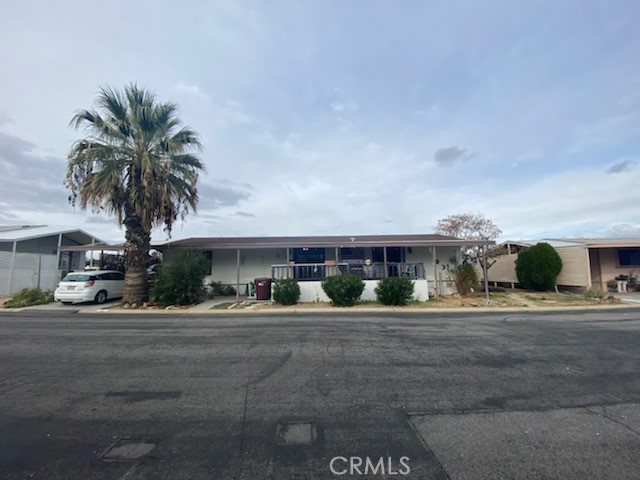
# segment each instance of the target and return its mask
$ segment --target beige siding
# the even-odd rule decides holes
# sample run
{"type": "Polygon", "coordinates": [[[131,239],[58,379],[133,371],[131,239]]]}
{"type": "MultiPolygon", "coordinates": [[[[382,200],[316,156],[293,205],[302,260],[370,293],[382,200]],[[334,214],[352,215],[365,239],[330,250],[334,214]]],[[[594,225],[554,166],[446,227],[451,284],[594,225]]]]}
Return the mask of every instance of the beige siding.
{"type": "Polygon", "coordinates": [[[563,263],[563,268],[557,280],[558,285],[568,286],[589,287],[589,275],[586,248],[580,247],[567,247],[556,249],[563,263]]]}
{"type": "MultiPolygon", "coordinates": [[[[563,268],[557,280],[557,284],[561,286],[568,286],[587,287],[589,284],[589,278],[587,258],[585,249],[582,247],[567,247],[556,249],[563,263],[563,268]]],[[[490,282],[518,283],[515,268],[515,262],[517,258],[517,254],[505,255],[495,258],[495,263],[489,268],[488,277],[490,282]]]]}
{"type": "MultiPolygon", "coordinates": [[[[511,254],[498,257],[489,261],[495,260],[495,261],[488,270],[488,280],[492,282],[518,283],[515,271],[515,261],[517,258],[517,254],[511,254]]],[[[478,266],[477,270],[480,278],[482,278],[482,269],[478,266]]]]}

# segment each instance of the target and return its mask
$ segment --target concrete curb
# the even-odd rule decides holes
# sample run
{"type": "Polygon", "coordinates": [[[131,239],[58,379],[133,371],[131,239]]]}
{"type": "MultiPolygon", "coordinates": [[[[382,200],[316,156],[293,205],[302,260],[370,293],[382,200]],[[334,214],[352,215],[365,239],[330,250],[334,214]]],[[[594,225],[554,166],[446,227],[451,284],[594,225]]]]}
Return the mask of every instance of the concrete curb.
{"type": "Polygon", "coordinates": [[[248,316],[314,314],[327,314],[346,315],[369,314],[375,313],[382,314],[388,313],[399,314],[418,314],[427,313],[431,314],[462,313],[531,313],[542,312],[546,313],[555,312],[583,311],[632,310],[640,309],[640,305],[622,304],[620,305],[567,306],[533,307],[463,307],[441,308],[424,308],[412,307],[400,308],[388,307],[364,308],[342,307],[312,308],[280,308],[256,309],[226,309],[204,310],[185,309],[157,310],[137,309],[133,310],[120,308],[100,309],[93,311],[39,309],[29,308],[4,309],[8,312],[16,312],[54,314],[107,315],[111,314],[124,315],[154,315],[219,316],[248,316]]]}

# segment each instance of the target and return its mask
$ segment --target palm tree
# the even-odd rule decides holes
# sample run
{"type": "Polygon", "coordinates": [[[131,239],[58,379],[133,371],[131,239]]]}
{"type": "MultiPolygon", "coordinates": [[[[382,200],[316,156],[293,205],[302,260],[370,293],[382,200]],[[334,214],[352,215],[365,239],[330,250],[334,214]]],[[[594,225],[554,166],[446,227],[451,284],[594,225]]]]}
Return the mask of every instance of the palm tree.
{"type": "Polygon", "coordinates": [[[123,302],[141,304],[148,299],[147,267],[152,228],[163,225],[169,234],[174,222],[179,218],[184,219],[190,210],[195,211],[198,199],[196,184],[200,173],[204,171],[204,167],[197,155],[201,148],[197,133],[180,122],[176,104],[169,102],[158,102],[154,94],[131,83],[123,91],[107,87],[101,87],[93,109],[77,112],[69,124],[76,129],[83,129],[86,136],[73,144],[68,157],[66,184],[71,193],[69,201],[84,210],[91,207],[94,212],[102,211],[117,216],[118,224],[125,226],[125,284],[123,302]]]}

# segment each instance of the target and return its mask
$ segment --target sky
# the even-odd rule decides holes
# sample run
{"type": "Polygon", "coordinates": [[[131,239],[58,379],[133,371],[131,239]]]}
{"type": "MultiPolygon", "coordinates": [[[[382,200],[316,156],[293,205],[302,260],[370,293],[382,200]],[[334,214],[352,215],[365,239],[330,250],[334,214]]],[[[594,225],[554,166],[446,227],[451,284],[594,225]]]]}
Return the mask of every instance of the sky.
{"type": "MultiPolygon", "coordinates": [[[[461,212],[482,213],[503,229],[502,240],[572,237],[640,236],[640,4],[636,1],[402,1],[149,1],[71,2],[1,2],[0,57],[0,225],[44,224],[80,227],[106,241],[121,241],[125,235],[113,218],[71,207],[64,184],[67,151],[82,134],[68,126],[75,111],[91,107],[101,84],[120,88],[132,81],[155,92],[159,100],[176,102],[183,122],[198,131],[205,149],[200,154],[208,172],[200,178],[198,211],[175,225],[171,237],[216,236],[405,234],[433,232],[438,219],[461,212]]],[[[152,239],[165,240],[168,234],[157,228],[152,239]]]]}

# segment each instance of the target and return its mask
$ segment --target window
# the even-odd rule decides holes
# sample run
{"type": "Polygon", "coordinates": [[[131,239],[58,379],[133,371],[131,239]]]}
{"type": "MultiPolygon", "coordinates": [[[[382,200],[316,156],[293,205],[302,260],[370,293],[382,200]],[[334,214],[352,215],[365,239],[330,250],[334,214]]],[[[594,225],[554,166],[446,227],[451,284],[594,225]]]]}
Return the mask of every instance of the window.
{"type": "Polygon", "coordinates": [[[640,248],[628,248],[624,249],[620,249],[617,251],[618,257],[618,262],[619,266],[624,267],[628,266],[631,267],[636,267],[640,266],[640,248]]]}
{"type": "Polygon", "coordinates": [[[364,247],[344,247],[340,249],[340,258],[344,260],[364,260],[364,247]]]}
{"type": "Polygon", "coordinates": [[[96,278],[88,274],[76,274],[72,273],[67,275],[61,280],[64,282],[85,282],[96,278]]]}
{"type": "Polygon", "coordinates": [[[324,248],[293,248],[293,259],[295,263],[324,263],[325,259],[325,252],[324,248]]]}
{"type": "Polygon", "coordinates": [[[203,251],[203,254],[206,260],[205,275],[211,275],[212,273],[212,251],[203,251]]]}

